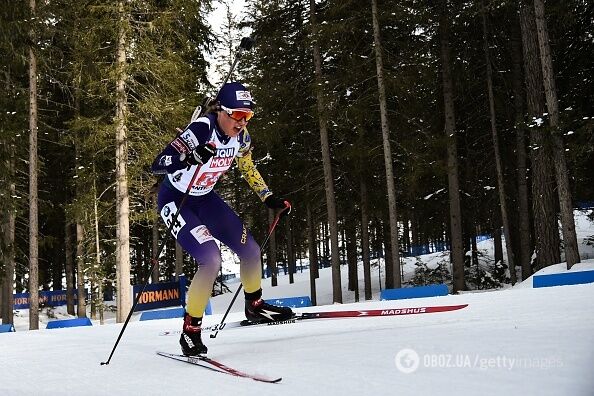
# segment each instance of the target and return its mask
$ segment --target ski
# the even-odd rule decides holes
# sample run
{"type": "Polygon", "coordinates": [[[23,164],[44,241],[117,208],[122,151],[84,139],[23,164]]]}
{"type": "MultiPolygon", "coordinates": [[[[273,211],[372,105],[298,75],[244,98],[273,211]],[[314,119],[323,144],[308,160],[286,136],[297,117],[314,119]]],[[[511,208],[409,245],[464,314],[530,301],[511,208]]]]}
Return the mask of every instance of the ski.
{"type": "Polygon", "coordinates": [[[314,319],[347,318],[364,317],[387,316],[396,316],[418,314],[432,313],[454,311],[467,307],[468,303],[463,305],[443,306],[431,306],[408,308],[380,309],[344,311],[328,311],[324,312],[302,313],[298,318],[299,320],[314,319]]]}
{"type": "Polygon", "coordinates": [[[156,353],[161,356],[198,366],[214,371],[238,377],[251,379],[255,381],[267,383],[279,383],[283,378],[270,378],[254,374],[251,374],[243,372],[225,365],[218,361],[204,356],[188,356],[157,351],[156,353]]]}
{"type": "MultiPolygon", "coordinates": [[[[246,327],[276,326],[280,325],[293,324],[299,321],[318,319],[358,318],[365,317],[392,316],[398,316],[456,311],[465,308],[468,304],[461,305],[439,306],[431,306],[408,308],[400,308],[361,310],[335,311],[310,312],[298,313],[292,318],[281,321],[261,323],[251,322],[246,320],[201,327],[203,332],[213,332],[219,330],[246,327]]],[[[180,335],[182,330],[171,330],[158,333],[162,336],[180,335]]]]}

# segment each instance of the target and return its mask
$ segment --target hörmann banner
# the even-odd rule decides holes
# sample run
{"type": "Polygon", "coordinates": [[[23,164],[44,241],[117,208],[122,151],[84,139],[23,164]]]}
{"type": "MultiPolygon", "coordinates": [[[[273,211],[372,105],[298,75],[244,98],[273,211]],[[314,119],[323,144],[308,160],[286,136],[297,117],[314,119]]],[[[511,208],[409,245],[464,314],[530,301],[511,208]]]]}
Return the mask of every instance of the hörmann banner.
{"type": "MultiPolygon", "coordinates": [[[[171,282],[148,284],[140,297],[138,304],[135,310],[140,311],[150,310],[167,307],[176,306],[185,306],[186,280],[184,276],[179,276],[179,282],[171,282]]],[[[142,288],[142,285],[133,285],[133,298],[135,299],[142,288]]]]}
{"type": "MultiPolygon", "coordinates": [[[[59,306],[67,304],[67,290],[56,290],[54,291],[39,291],[39,302],[40,306],[53,306],[51,307],[59,306]]],[[[14,309],[29,309],[29,293],[15,293],[14,296],[14,309]]],[[[76,288],[73,292],[74,303],[76,304],[77,300],[77,292],[76,288]]]]}

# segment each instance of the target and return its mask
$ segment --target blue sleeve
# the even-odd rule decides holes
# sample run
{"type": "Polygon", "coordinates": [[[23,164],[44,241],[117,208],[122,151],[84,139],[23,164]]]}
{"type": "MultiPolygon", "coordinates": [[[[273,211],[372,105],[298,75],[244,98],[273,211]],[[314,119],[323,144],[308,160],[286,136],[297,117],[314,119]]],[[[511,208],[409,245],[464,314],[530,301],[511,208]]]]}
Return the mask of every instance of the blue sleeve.
{"type": "Polygon", "coordinates": [[[198,145],[202,145],[206,143],[210,140],[211,133],[210,122],[208,118],[204,117],[199,119],[192,123],[170,143],[166,147],[155,159],[152,164],[151,169],[154,174],[170,174],[186,167],[186,163],[180,161],[180,154],[189,152],[195,149],[198,145]]]}
{"type": "Polygon", "coordinates": [[[173,173],[187,166],[184,162],[181,162],[180,157],[180,153],[172,146],[171,142],[156,158],[152,164],[151,169],[154,174],[168,174],[173,173]]]}

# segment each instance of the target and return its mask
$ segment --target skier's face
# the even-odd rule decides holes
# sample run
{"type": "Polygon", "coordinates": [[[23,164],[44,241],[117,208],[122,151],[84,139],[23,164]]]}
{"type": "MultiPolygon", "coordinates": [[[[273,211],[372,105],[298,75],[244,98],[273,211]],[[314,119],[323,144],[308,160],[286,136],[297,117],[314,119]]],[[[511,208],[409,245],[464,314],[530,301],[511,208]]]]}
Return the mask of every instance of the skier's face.
{"type": "Polygon", "coordinates": [[[254,114],[248,109],[235,109],[230,115],[228,111],[223,110],[218,112],[217,119],[218,123],[222,130],[224,134],[230,137],[236,137],[247,126],[248,122],[245,117],[238,119],[242,112],[246,111],[245,112],[246,115],[250,113],[249,118],[251,118],[251,114],[254,114]]]}

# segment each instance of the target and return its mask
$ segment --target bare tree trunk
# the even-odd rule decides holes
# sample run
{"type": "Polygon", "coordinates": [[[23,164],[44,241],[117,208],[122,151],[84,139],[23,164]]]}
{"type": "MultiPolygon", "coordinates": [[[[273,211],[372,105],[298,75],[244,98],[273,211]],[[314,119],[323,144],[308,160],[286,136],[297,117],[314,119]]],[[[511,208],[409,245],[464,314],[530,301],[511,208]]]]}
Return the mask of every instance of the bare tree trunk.
{"type": "Polygon", "coordinates": [[[14,210],[10,210],[6,217],[3,227],[3,235],[5,248],[2,257],[2,259],[5,264],[4,278],[0,284],[0,294],[2,294],[2,302],[0,305],[0,317],[2,318],[3,324],[14,323],[13,315],[14,299],[13,289],[15,266],[14,244],[15,236],[15,222],[16,218],[14,210]]]}
{"type": "Polygon", "coordinates": [[[381,42],[377,8],[377,0],[371,0],[372,8],[372,14],[377,77],[381,124],[384,155],[384,160],[386,176],[390,233],[390,243],[392,254],[392,262],[386,261],[386,274],[388,274],[388,266],[391,266],[391,279],[386,278],[386,288],[401,287],[400,265],[397,216],[396,195],[391,150],[389,124],[387,114],[387,108],[383,69],[382,49],[381,42]]]}
{"type": "Polygon", "coordinates": [[[339,240],[339,244],[341,247],[340,252],[341,250],[341,256],[340,261],[341,263],[345,263],[347,262],[346,241],[346,234],[344,226],[344,222],[343,220],[343,225],[339,231],[340,238],[339,240]]]}
{"type": "Polygon", "coordinates": [[[515,18],[512,24],[512,59],[513,63],[512,68],[512,83],[514,99],[516,140],[517,166],[518,204],[518,222],[520,237],[520,242],[519,257],[515,257],[519,260],[522,270],[522,281],[533,275],[530,263],[531,238],[527,175],[527,164],[526,145],[524,117],[524,106],[522,84],[522,48],[519,27],[519,22],[515,18]]]}
{"type": "MultiPolygon", "coordinates": [[[[152,258],[153,260],[151,264],[153,266],[153,270],[151,275],[151,279],[152,283],[158,283],[160,275],[159,261],[159,257],[156,257],[159,247],[159,233],[158,228],[159,220],[158,215],[153,223],[152,230],[152,258]]],[[[152,197],[153,208],[157,209],[157,191],[155,191],[152,197]]]]}
{"type": "Polygon", "coordinates": [[[471,242],[471,265],[475,266],[477,269],[479,265],[478,255],[478,251],[476,239],[476,230],[474,227],[474,231],[472,235],[471,242]]]}
{"type": "MultiPolygon", "coordinates": [[[[38,157],[37,136],[38,132],[37,95],[37,60],[32,45],[37,42],[36,38],[36,33],[32,27],[30,31],[31,45],[29,48],[29,127],[30,131],[29,142],[29,288],[30,297],[29,300],[29,326],[30,330],[35,330],[39,329],[39,300],[38,267],[38,157]]],[[[35,0],[29,0],[32,21],[36,20],[36,7],[35,0]]],[[[32,22],[32,26],[36,24],[36,22],[32,22]]]]}
{"type": "Polygon", "coordinates": [[[526,91],[528,118],[528,124],[535,124],[530,129],[532,184],[532,205],[534,220],[534,239],[536,255],[536,269],[538,270],[552,264],[560,262],[559,245],[559,236],[556,216],[554,190],[554,182],[551,176],[554,171],[551,161],[551,149],[547,137],[546,131],[535,121],[541,118],[544,112],[544,104],[540,62],[534,13],[534,9],[530,5],[528,0],[520,0],[520,21],[525,74],[526,91]]]}
{"type": "MultiPolygon", "coordinates": [[[[81,209],[77,208],[74,215],[75,219],[76,239],[76,273],[77,295],[77,317],[86,317],[86,311],[85,275],[85,253],[84,244],[85,232],[83,222],[84,221],[81,209]]],[[[87,188],[83,184],[83,180],[79,174],[80,165],[82,140],[78,132],[75,138],[75,172],[77,173],[76,186],[76,197],[81,198],[83,194],[82,190],[87,188]]],[[[75,116],[80,116],[80,77],[74,83],[75,116]]]]}
{"type": "Polygon", "coordinates": [[[323,268],[327,267],[327,263],[329,262],[330,258],[329,236],[328,229],[328,223],[326,222],[327,223],[322,223],[321,228],[321,232],[322,246],[323,268]]]}
{"type": "Polygon", "coordinates": [[[86,307],[85,276],[85,268],[84,235],[85,231],[82,223],[79,219],[76,224],[76,269],[77,277],[76,275],[77,293],[77,316],[81,318],[86,316],[86,307]]]}
{"type": "Polygon", "coordinates": [[[90,316],[93,320],[97,319],[97,297],[98,299],[96,283],[97,279],[95,269],[95,264],[91,263],[90,265],[88,278],[90,295],[90,316]]]}
{"type": "Polygon", "coordinates": [[[116,61],[117,71],[116,94],[116,215],[117,222],[116,233],[116,264],[117,292],[117,312],[116,319],[118,323],[124,322],[131,307],[130,278],[130,257],[129,202],[127,176],[127,162],[128,158],[127,147],[127,134],[126,119],[128,111],[127,106],[126,81],[127,80],[126,61],[127,32],[129,23],[127,14],[124,9],[124,2],[120,0],[118,4],[119,8],[120,20],[116,61]]]}
{"type": "MultiPolygon", "coordinates": [[[[314,279],[319,278],[319,258],[318,251],[319,241],[316,231],[317,227],[309,199],[306,207],[307,215],[308,237],[309,242],[308,247],[310,258],[310,263],[314,263],[310,265],[310,269],[313,273],[314,279]]],[[[306,187],[306,193],[309,198],[309,184],[306,187]]]]}
{"type": "Polygon", "coordinates": [[[381,220],[374,218],[374,228],[373,226],[374,234],[374,247],[376,254],[378,258],[378,284],[380,292],[382,291],[382,281],[381,258],[385,258],[385,254],[383,244],[384,237],[383,234],[383,224],[381,220]]]}
{"type": "Polygon", "coordinates": [[[389,280],[392,280],[394,276],[393,272],[398,270],[398,268],[386,263],[392,263],[393,258],[392,249],[391,243],[389,243],[391,236],[389,225],[384,220],[381,223],[383,239],[384,253],[385,283],[385,288],[388,289],[394,287],[390,285],[389,280]]]}
{"type": "Polygon", "coordinates": [[[410,220],[408,215],[407,211],[403,217],[403,242],[401,248],[400,248],[402,252],[409,252],[411,244],[410,243],[410,220]]]}
{"type": "Polygon", "coordinates": [[[310,18],[312,29],[312,39],[313,54],[315,69],[315,89],[317,96],[317,106],[319,122],[323,165],[325,178],[326,200],[331,243],[332,282],[333,286],[333,303],[342,303],[342,293],[340,269],[337,219],[335,197],[328,135],[323,94],[323,79],[321,65],[321,58],[317,32],[318,28],[316,20],[315,0],[310,0],[310,18]]]}
{"type": "Polygon", "coordinates": [[[367,190],[367,185],[365,180],[362,176],[360,185],[361,197],[361,240],[362,256],[364,276],[364,288],[365,300],[369,300],[372,298],[371,281],[370,249],[369,222],[369,206],[367,190]]]}
{"type": "Polygon", "coordinates": [[[547,106],[552,134],[553,147],[552,147],[560,209],[561,221],[565,255],[568,269],[580,261],[572,203],[568,172],[564,151],[564,146],[560,131],[558,103],[548,31],[544,13],[544,4],[542,0],[534,0],[535,16],[540,53],[542,72],[547,106]]]}
{"type": "Polygon", "coordinates": [[[354,291],[355,302],[359,302],[359,286],[358,277],[357,254],[357,242],[356,223],[352,220],[345,223],[346,240],[347,260],[349,272],[348,273],[349,277],[348,278],[349,290],[354,291]]]}
{"type": "Polygon", "coordinates": [[[494,259],[496,264],[502,264],[503,258],[503,251],[501,235],[501,230],[498,226],[498,228],[494,229],[493,233],[494,237],[494,259]]]}
{"type": "Polygon", "coordinates": [[[458,157],[457,150],[453,86],[451,71],[451,61],[449,37],[449,26],[450,22],[447,13],[448,7],[447,0],[443,0],[443,8],[440,20],[442,69],[444,104],[445,122],[444,128],[447,140],[447,161],[450,216],[451,246],[451,252],[453,275],[453,289],[454,293],[465,289],[464,272],[464,256],[462,236],[462,226],[459,184],[458,157]]]}
{"type": "Polygon", "coordinates": [[[296,271],[296,263],[293,246],[293,239],[291,221],[291,219],[288,215],[285,220],[286,231],[287,245],[287,256],[289,276],[289,283],[292,284],[294,283],[294,275],[296,271]]]}
{"type": "Polygon", "coordinates": [[[153,238],[143,235],[142,239],[144,240],[142,244],[137,244],[134,247],[135,253],[130,255],[130,268],[135,267],[134,272],[132,275],[132,284],[136,285],[143,282],[145,277],[146,277],[147,282],[152,275],[152,273],[147,273],[145,268],[145,261],[148,261],[147,269],[151,269],[152,263],[147,259],[153,255],[151,253],[152,245],[149,241],[153,238]]]}
{"type": "Polygon", "coordinates": [[[4,279],[0,284],[0,294],[2,294],[0,309],[0,315],[3,324],[14,323],[13,313],[14,301],[13,289],[15,266],[15,247],[14,249],[15,237],[16,211],[13,206],[16,189],[15,178],[15,147],[13,142],[6,142],[9,147],[8,160],[9,197],[10,203],[5,213],[2,217],[4,222],[1,224],[2,230],[2,236],[4,240],[4,249],[2,256],[2,260],[5,265],[4,279]]]}
{"type": "Polygon", "coordinates": [[[355,229],[352,221],[347,221],[349,222],[343,220],[344,224],[343,229],[343,239],[342,243],[346,256],[344,259],[347,265],[347,291],[355,291],[356,266],[356,233],[354,238],[352,234],[355,229]]]}
{"type": "Polygon", "coordinates": [[[516,277],[514,253],[513,250],[506,198],[504,178],[504,171],[502,163],[499,142],[499,137],[496,122],[495,103],[493,91],[492,72],[487,35],[486,12],[483,0],[481,9],[483,30],[483,36],[486,66],[486,75],[489,106],[491,130],[495,157],[498,188],[498,196],[499,200],[505,240],[506,244],[506,248],[511,284],[514,285],[517,281],[516,277]]]}
{"type": "Polygon", "coordinates": [[[71,224],[67,219],[64,232],[65,232],[65,276],[66,280],[67,304],[67,312],[70,316],[75,314],[74,305],[74,278],[73,255],[72,230],[71,224]]]}
{"type": "MultiPolygon", "coordinates": [[[[413,246],[417,246],[420,244],[419,227],[419,223],[416,216],[414,211],[412,211],[411,214],[411,247],[413,246]]],[[[412,248],[411,250],[411,254],[413,252],[412,248]]]]}
{"type": "MultiPolygon", "coordinates": [[[[310,288],[310,294],[312,305],[317,305],[316,286],[316,280],[318,273],[318,268],[317,241],[310,200],[308,198],[306,205],[306,213],[308,233],[309,268],[310,288]]],[[[309,186],[307,186],[308,192],[309,194],[309,186]]]]}
{"type": "MultiPolygon", "coordinates": [[[[273,287],[278,285],[278,280],[277,273],[278,275],[277,260],[277,250],[275,232],[274,230],[269,239],[268,256],[267,264],[271,277],[271,286],[273,287]]],[[[273,223],[275,217],[273,209],[268,209],[268,223],[270,227],[273,223]]]]}
{"type": "Polygon", "coordinates": [[[91,316],[95,320],[95,309],[99,307],[100,324],[103,324],[104,309],[102,288],[103,278],[101,268],[101,260],[100,241],[99,232],[98,199],[96,185],[96,180],[95,163],[93,163],[93,180],[94,202],[94,220],[95,242],[95,263],[93,273],[94,284],[96,285],[96,290],[92,289],[92,293],[93,297],[92,302],[91,316]]]}

